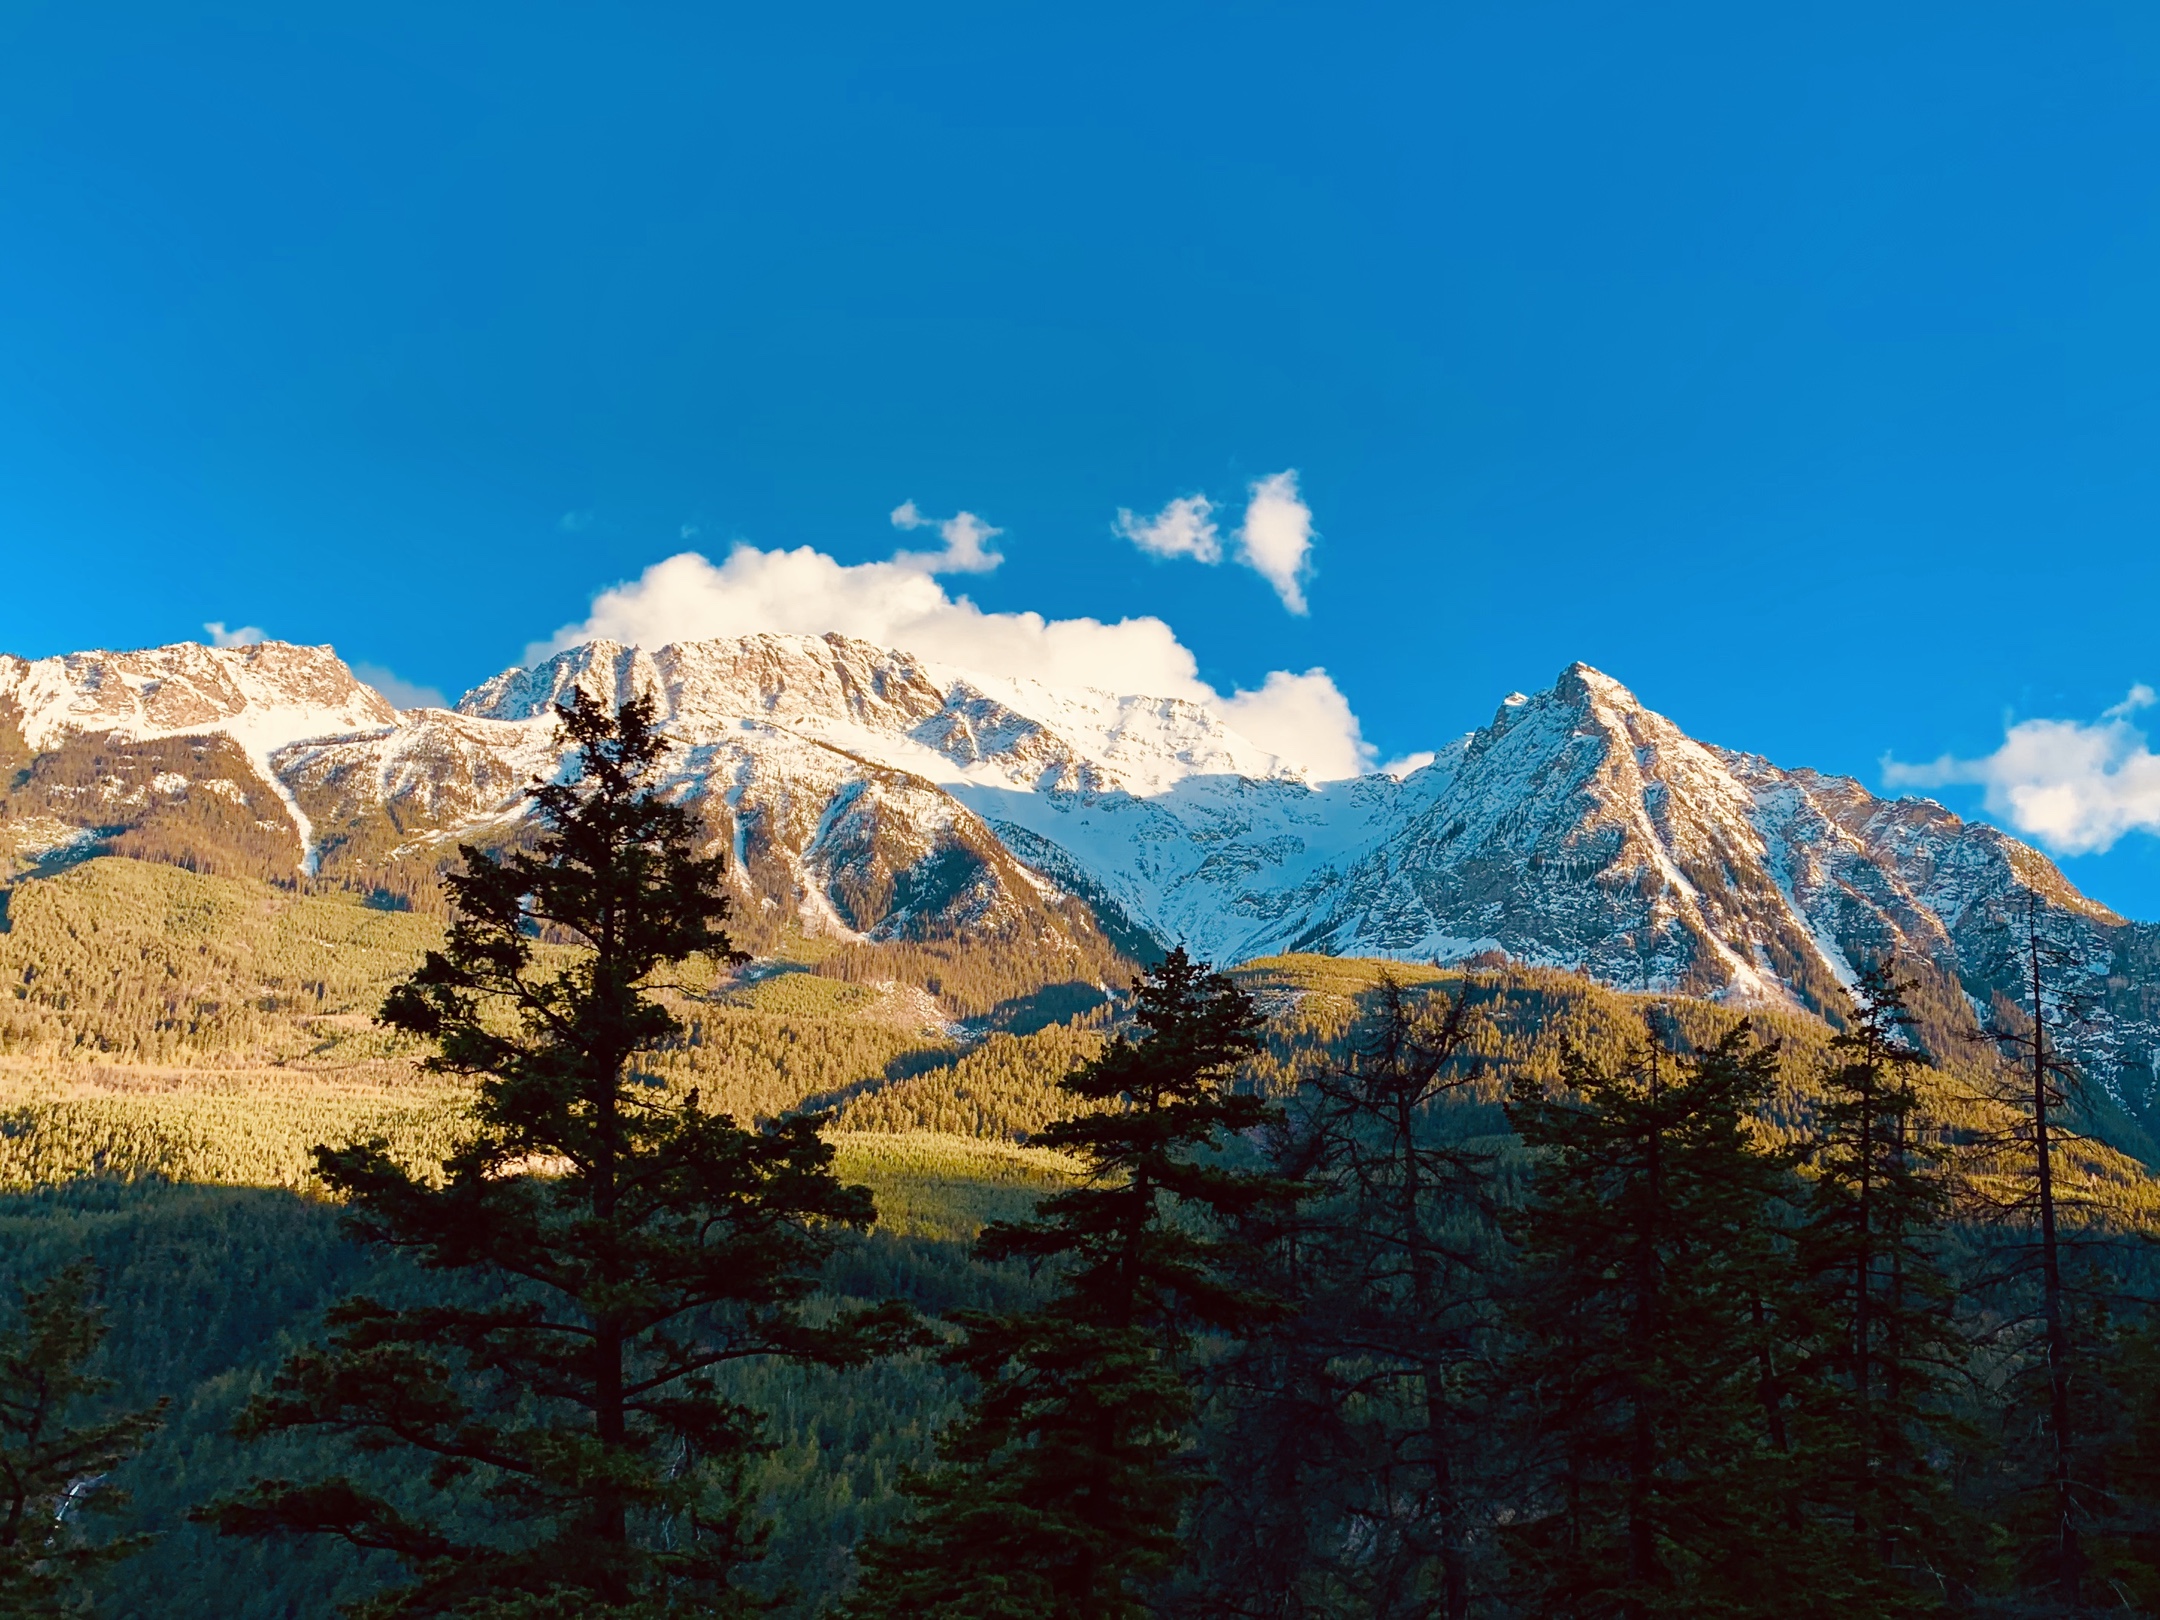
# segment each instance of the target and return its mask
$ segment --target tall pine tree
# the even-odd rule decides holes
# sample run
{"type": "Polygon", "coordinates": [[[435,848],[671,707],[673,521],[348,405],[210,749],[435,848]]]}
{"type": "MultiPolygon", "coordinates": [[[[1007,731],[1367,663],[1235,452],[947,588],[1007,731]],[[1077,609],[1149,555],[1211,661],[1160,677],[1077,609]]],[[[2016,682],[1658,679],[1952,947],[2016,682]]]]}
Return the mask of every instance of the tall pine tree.
{"type": "Polygon", "coordinates": [[[1741,1023],[1710,1049],[1680,1057],[1654,1032],[1617,1064],[1569,1051],[1559,1093],[1520,1097],[1510,1111],[1534,1158],[1527,1203],[1514,1219],[1523,1269],[1508,1380],[1523,1391],[1552,1462],[1542,1491],[1512,1538],[1526,1599],[1536,1613],[1576,1616],[1787,1614],[1793,1588],[1777,1579],[1793,1527],[1775,1327],[1784,1314],[1779,1210],[1797,1195],[1788,1154],[1765,1147],[1752,1125],[1774,1082],[1778,1055],[1741,1023]]]}
{"type": "Polygon", "coordinates": [[[1259,1047],[1259,1016],[1243,991],[1178,950],[1135,985],[1139,1039],[1121,1037],[1060,1085],[1091,1110],[1052,1124],[1035,1141],[1079,1158],[1086,1170],[1081,1184],[1045,1199],[1031,1220],[986,1228],[977,1251],[986,1260],[1024,1259],[1054,1277],[1053,1296],[1034,1311],[958,1317],[965,1336],[947,1358],[979,1380],[980,1394],[940,1442],[941,1466],[911,1484],[913,1518],[864,1550],[862,1583],[845,1612],[859,1620],[1120,1620],[1146,1614],[1145,1592],[1178,1560],[1180,1516],[1202,1479],[1185,1454],[1194,1405],[1182,1363],[1195,1333],[1239,1331],[1271,1308],[1232,1278],[1218,1221],[1233,1220],[1285,1191],[1271,1176],[1233,1167],[1219,1155],[1229,1138],[1264,1126],[1273,1110],[1231,1087],[1236,1069],[1259,1047]]]}
{"type": "Polygon", "coordinates": [[[1322,1067],[1303,1084],[1270,1154],[1278,1173],[1305,1189],[1294,1206],[1268,1201],[1237,1226],[1255,1288],[1295,1302],[1296,1310],[1260,1326],[1209,1368],[1208,1447],[1228,1487],[1209,1492],[1195,1526],[1202,1562],[1175,1613],[1229,1616],[1334,1613],[1349,1603],[1361,1614],[1458,1620],[1470,1611],[1480,1472],[1492,1463],[1483,1367],[1492,1347],[1492,1271],[1499,1257],[1491,1194],[1495,1155],[1471,1139],[1503,1128],[1497,1109],[1478,1106],[1476,1045],[1487,1028],[1468,991],[1422,996],[1384,975],[1341,1063],[1322,1067]]]}
{"type": "Polygon", "coordinates": [[[466,847],[466,870],[448,881],[458,910],[446,944],[386,1000],[383,1022],[438,1045],[427,1067],[474,1080],[467,1141],[435,1174],[414,1174],[378,1142],[317,1151],[323,1181],[351,1204],[356,1233],[415,1259],[433,1297],[413,1306],[353,1297],[330,1312],[331,1342],[293,1356],[244,1418],[243,1433],[313,1430],[350,1436],[362,1451],[411,1463],[407,1487],[380,1493],[349,1477],[264,1481],[206,1512],[224,1533],[328,1535],[395,1555],[411,1579],[366,1606],[368,1615],[717,1615],[754,1609],[739,1576],[759,1543],[743,1475],[759,1448],[760,1415],[727,1398],[719,1377],[749,1357],[853,1365],[906,1332],[895,1310],[871,1309],[813,1327],[802,1307],[840,1232],[872,1222],[870,1195],[836,1180],[817,1116],[793,1115],[752,1131],[639,1073],[636,1060],[682,1030],[658,995],[666,970],[696,955],[729,959],[721,860],[697,856],[694,818],[656,790],[667,745],[644,698],[611,711],[582,693],[559,716],[576,756],[564,778],[532,788],[543,830],[530,849],[497,857],[466,847]],[[540,934],[573,949],[538,955],[540,934]]]}
{"type": "Polygon", "coordinates": [[[1946,1396],[1965,1358],[1951,1317],[1957,1291],[1942,1254],[1952,1201],[1947,1152],[1934,1138],[1914,1079],[1927,1060],[1911,1039],[1906,982],[1886,960],[1861,974],[1845,1028],[1834,1040],[1812,1147],[1812,1179],[1799,1247],[1819,1339],[1805,1418],[1812,1508],[1847,1522],[1858,1545],[1851,1557],[1882,1576],[1877,1607],[1936,1605],[1948,1539],[1949,1492],[1933,1461],[1951,1437],[1946,1396]]]}
{"type": "Polygon", "coordinates": [[[1382,1612],[1432,1612],[1442,1620],[1464,1620],[1470,1605],[1471,1483],[1483,1415],[1479,1371],[1491,1348],[1491,1270],[1496,1258],[1490,1189],[1493,1155],[1466,1143],[1456,1104],[1481,1076],[1474,1052],[1483,1025],[1466,992],[1416,1004],[1397,980],[1388,977],[1351,1064],[1316,1075],[1307,1086],[1302,1120],[1312,1137],[1319,1209],[1316,1261],[1331,1267],[1340,1301],[1332,1323],[1341,1357],[1359,1367],[1358,1395],[1393,1412],[1384,1448],[1388,1460],[1365,1541],[1375,1564],[1382,1553],[1401,1566],[1381,1598],[1382,1612]]]}

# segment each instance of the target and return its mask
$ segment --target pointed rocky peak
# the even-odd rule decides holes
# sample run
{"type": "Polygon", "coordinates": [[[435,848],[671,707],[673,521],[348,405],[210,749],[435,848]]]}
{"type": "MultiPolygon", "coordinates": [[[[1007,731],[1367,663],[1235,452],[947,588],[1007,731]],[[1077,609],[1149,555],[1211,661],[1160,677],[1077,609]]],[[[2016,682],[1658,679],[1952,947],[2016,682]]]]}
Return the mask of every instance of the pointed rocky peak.
{"type": "Polygon", "coordinates": [[[1538,712],[1555,737],[1593,735],[1605,737],[1616,747],[1633,750],[1644,769],[1653,771],[1653,757],[1670,754],[1672,763],[1685,754],[1691,771],[1715,764],[1710,754],[1669,719],[1646,706],[1627,686],[1580,660],[1563,671],[1550,688],[1532,698],[1526,708],[1538,712]]]}
{"type": "Polygon", "coordinates": [[[1484,755],[1509,738],[1511,752],[1525,748],[1558,750],[1584,730],[1612,731],[1612,721],[1644,712],[1625,686],[1578,660],[1561,672],[1552,685],[1534,694],[1511,692],[1503,699],[1488,726],[1471,737],[1469,751],[1472,756],[1484,755]]]}
{"type": "Polygon", "coordinates": [[[1627,686],[1585,662],[1577,660],[1560,673],[1553,686],[1539,696],[1539,700],[1562,706],[1587,718],[1601,714],[1609,720],[1627,721],[1650,712],[1627,686]]]}
{"type": "Polygon", "coordinates": [[[1649,713],[1628,687],[1585,662],[1576,661],[1560,673],[1551,686],[1535,694],[1511,692],[1502,701],[1486,731],[1494,737],[1508,732],[1530,715],[1561,712],[1586,718],[1600,708],[1618,717],[1649,713]]]}
{"type": "Polygon", "coordinates": [[[1570,697],[1581,695],[1592,696],[1627,707],[1642,707],[1633,693],[1620,682],[1585,662],[1577,660],[1561,673],[1553,689],[1570,697]]]}

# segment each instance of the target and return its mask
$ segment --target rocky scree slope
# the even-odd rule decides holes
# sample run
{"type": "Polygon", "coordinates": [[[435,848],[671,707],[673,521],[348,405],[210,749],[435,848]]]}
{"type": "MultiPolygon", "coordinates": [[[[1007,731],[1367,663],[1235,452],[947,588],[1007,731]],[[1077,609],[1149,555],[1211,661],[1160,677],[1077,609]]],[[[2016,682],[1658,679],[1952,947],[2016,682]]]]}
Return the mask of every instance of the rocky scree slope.
{"type": "Polygon", "coordinates": [[[2152,1103],[2160,1029],[2160,926],[2128,922],[2082,896],[2036,850],[1922,799],[1883,800],[1854,783],[1697,742],[1588,665],[1573,665],[1545,692],[1505,699],[1492,720],[1413,774],[1323,782],[1242,737],[1206,706],[1140,695],[1062,690],[950,668],[846,638],[761,635],[639,649],[595,641],[486,682],[451,709],[396,711],[322,647],[174,648],[0,663],[0,850],[22,867],[97,850],[418,894],[462,842],[516,837],[524,782],[560,768],[551,707],[578,688],[610,701],[649,692],[679,744],[670,788],[698,807],[731,866],[749,936],[789,929],[854,942],[956,941],[1111,958],[1180,942],[1225,963],[1293,949],[1447,962],[1488,958],[1580,970],[1614,986],[1828,1010],[1861,964],[1892,950],[1922,973],[1930,1029],[1946,1041],[2011,984],[2004,955],[2032,895],[2046,933],[2075,963],[2065,983],[2093,1008],[2079,1043],[2087,1067],[2141,1113],[2152,1103]]]}

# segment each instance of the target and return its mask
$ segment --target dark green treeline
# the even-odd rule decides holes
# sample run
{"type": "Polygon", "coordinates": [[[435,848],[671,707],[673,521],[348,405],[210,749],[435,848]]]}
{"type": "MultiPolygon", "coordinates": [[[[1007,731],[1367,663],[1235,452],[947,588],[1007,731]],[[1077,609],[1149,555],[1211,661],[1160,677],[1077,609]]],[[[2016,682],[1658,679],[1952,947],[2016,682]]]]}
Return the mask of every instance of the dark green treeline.
{"type": "Polygon", "coordinates": [[[1952,1127],[1928,1108],[1901,980],[1886,966],[1865,974],[1792,1130],[1764,1125],[1790,1090],[1780,1051],[1740,1019],[1698,1044],[1655,1007],[1634,1039],[1566,1053],[1556,1083],[1524,1086],[1491,1072],[1476,992],[1420,996],[1383,983],[1347,1056],[1271,1106],[1238,1090],[1236,989],[1175,956],[1140,988],[1143,1033],[1065,1083],[1075,1099],[1119,1105],[1061,1131],[1098,1174],[1030,1223],[985,1234],[982,1257],[1028,1256],[1054,1288],[1038,1311],[965,1319],[947,1360],[976,1376],[973,1401],[908,1491],[913,1513],[870,1545],[849,1617],[997,1615],[1334,1616],[1873,1616],[2153,1612],[2160,1343],[2142,1304],[2150,1272],[2132,1236],[2089,1219],[2046,1266],[2034,1222],[1993,1218],[2046,1166],[2034,1143],[2072,1134],[2057,1101],[1989,1132],[1952,1127]],[[2050,1314],[2040,1279],[2083,1258],[2050,1314]],[[2064,1370],[2077,1404],[2060,1434],[2053,1397],[2064,1370]],[[1175,1256],[1175,1282],[1147,1270],[1155,1253],[1175,1256]]]}

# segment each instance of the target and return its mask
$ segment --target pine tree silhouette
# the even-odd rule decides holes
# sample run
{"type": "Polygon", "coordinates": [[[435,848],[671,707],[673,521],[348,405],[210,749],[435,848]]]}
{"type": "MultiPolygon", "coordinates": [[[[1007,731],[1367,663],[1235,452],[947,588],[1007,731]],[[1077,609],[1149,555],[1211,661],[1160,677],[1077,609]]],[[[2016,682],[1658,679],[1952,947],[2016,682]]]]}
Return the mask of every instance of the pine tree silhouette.
{"type": "Polygon", "coordinates": [[[582,693],[558,714],[577,761],[565,779],[532,787],[544,830],[531,849],[495,858],[472,848],[449,885],[458,911],[446,943],[385,1001],[382,1022],[438,1044],[429,1068],[474,1079],[470,1139],[431,1176],[395,1162],[382,1142],[317,1150],[323,1181],[352,1204],[354,1230],[417,1261],[433,1297],[410,1306],[357,1296],[332,1309],[330,1344],[294,1355],[242,1420],[245,1434],[314,1429],[349,1435],[363,1452],[412,1459],[411,1490],[385,1495],[346,1478],[262,1482],[203,1511],[225,1534],[326,1534],[395,1555],[412,1579],[362,1607],[367,1615],[720,1615],[756,1609],[737,1576],[759,1546],[743,1472],[759,1449],[759,1414],[728,1398],[718,1378],[730,1364],[761,1357],[849,1366],[905,1340],[911,1331],[899,1307],[871,1307],[813,1327],[802,1307],[841,1232],[872,1223],[869,1193],[836,1180],[818,1115],[790,1115],[754,1131],[648,1079],[636,1060],[681,1030],[657,994],[664,969],[697,954],[729,958],[721,859],[696,856],[692,816],[656,789],[666,748],[646,698],[610,711],[582,693]],[[536,935],[572,944],[568,964],[542,972],[536,935]]]}
{"type": "Polygon", "coordinates": [[[2043,927],[2040,896],[2028,887],[2022,917],[2002,919],[2007,941],[1999,966],[2008,970],[2022,1006],[1998,997],[1993,1015],[1978,1037],[2007,1053],[2015,1066],[2000,1094],[2017,1119],[2005,1135],[1976,1144],[1982,1154],[2013,1160],[2013,1192],[1992,1200],[1992,1214],[2030,1222],[2033,1236],[2010,1271],[2012,1281],[2037,1276],[2040,1308],[2040,1354],[2046,1389],[2046,1527],[2035,1563],[2039,1583],[2073,1611],[2084,1602],[2086,1561],[2079,1528],[2087,1512],[2079,1470],[2074,1381],[2080,1357],[2072,1320],[2067,1260],[2076,1243],[2065,1229],[2075,1200],[2066,1195],[2061,1163],[2064,1147],[2079,1138],[2068,1117],[2081,1077],[2062,1036],[2087,1010],[2063,987],[2074,959],[2043,927]]]}
{"type": "Polygon", "coordinates": [[[1833,1040],[1811,1150],[1813,1176],[1798,1245],[1820,1342],[1805,1422],[1815,1505],[1849,1521],[1860,1559],[1879,1567],[1887,1583],[1878,1599],[1887,1604],[1909,1589],[1916,1604],[1932,1604],[1926,1570],[1940,1566],[1947,1535],[1948,1491],[1932,1460],[1953,1440],[1947,1397],[1966,1356],[1951,1319],[1958,1290],[1944,1259],[1944,1239],[1954,1203],[1948,1152],[1934,1137],[1914,1078],[1929,1062],[1914,1041],[1906,997],[1912,986],[1886,959],[1861,973],[1845,1029],[1833,1040]]]}
{"type": "Polygon", "coordinates": [[[1469,1610],[1469,1511],[1465,1502],[1470,1448],[1481,1419],[1470,1376],[1489,1351],[1493,1154],[1450,1138],[1439,1127],[1439,1111],[1481,1076],[1474,1049],[1484,1023],[1463,991],[1417,1007],[1394,977],[1385,977],[1371,1019],[1348,1064],[1313,1076],[1302,1118],[1312,1141],[1310,1177],[1326,1203],[1318,1213],[1307,1263],[1334,1266],[1354,1285],[1331,1313],[1344,1353],[1364,1366],[1366,1391],[1398,1395],[1411,1415],[1403,1431],[1390,1437],[1392,1520],[1409,1563],[1427,1568],[1403,1580],[1406,1589],[1422,1589],[1437,1575],[1439,1620],[1462,1620],[1469,1610]]]}
{"type": "Polygon", "coordinates": [[[1535,1612],[1576,1615],[1771,1614],[1792,1595],[1768,1577],[1790,1525],[1775,1386],[1780,1369],[1766,1363],[1765,1305],[1779,1296],[1777,1206],[1794,1196],[1790,1154],[1761,1145],[1752,1124],[1776,1077],[1777,1054],[1741,1023],[1706,1051],[1679,1057],[1658,1032],[1615,1064],[1568,1053],[1560,1092],[1517,1098],[1510,1113],[1536,1159],[1526,1205],[1513,1219],[1524,1269],[1515,1313],[1518,1341],[1504,1376],[1526,1394],[1539,1440],[1552,1455],[1549,1481],[1510,1540],[1535,1612]]]}
{"type": "Polygon", "coordinates": [[[1274,1110],[1229,1085],[1237,1066],[1258,1048],[1258,1015],[1243,991],[1178,950],[1135,985],[1140,1039],[1120,1038],[1061,1084],[1067,1095],[1104,1109],[1055,1122],[1034,1140],[1082,1160],[1084,1183],[1045,1199],[1031,1220],[986,1228],[977,1249],[985,1260],[1024,1259],[1055,1276],[1055,1295],[1036,1311],[957,1317],[965,1336],[947,1358],[979,1379],[982,1392],[940,1442],[941,1466],[911,1483],[912,1520],[864,1550],[862,1585],[844,1612],[860,1620],[1126,1620],[1146,1614],[1145,1589],[1179,1557],[1179,1516],[1202,1479],[1185,1451],[1194,1402],[1179,1361],[1194,1331],[1235,1332],[1274,1306],[1230,1278],[1225,1238],[1212,1226],[1286,1193],[1276,1177],[1223,1164],[1212,1149],[1269,1121],[1274,1110]]]}

